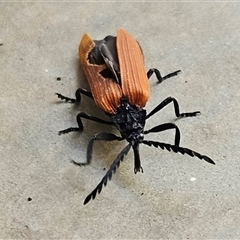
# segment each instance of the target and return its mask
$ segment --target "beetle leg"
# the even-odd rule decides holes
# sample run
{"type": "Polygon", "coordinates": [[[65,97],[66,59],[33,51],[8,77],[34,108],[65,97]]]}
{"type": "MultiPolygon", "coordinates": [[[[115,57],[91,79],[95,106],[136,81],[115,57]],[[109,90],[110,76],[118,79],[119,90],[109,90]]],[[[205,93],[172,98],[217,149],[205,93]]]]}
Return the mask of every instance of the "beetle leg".
{"type": "Polygon", "coordinates": [[[78,127],[73,127],[63,130],[59,131],[59,135],[64,134],[71,132],[76,132],[76,131],[80,132],[83,131],[83,125],[81,119],[82,118],[83,118],[93,121],[103,124],[112,125],[114,125],[114,123],[110,121],[106,121],[96,117],[90,115],[83,112],[81,112],[77,115],[77,119],[78,127]]]}
{"type": "Polygon", "coordinates": [[[103,132],[103,133],[96,134],[89,142],[87,149],[87,162],[85,163],[78,163],[74,161],[71,161],[75,164],[81,166],[90,164],[92,157],[92,153],[93,145],[94,141],[98,140],[111,141],[116,141],[114,140],[120,141],[124,139],[121,137],[119,137],[111,133],[107,133],[103,132]]]}
{"type": "Polygon", "coordinates": [[[154,68],[150,69],[147,73],[148,80],[152,75],[154,72],[158,80],[158,83],[160,83],[165,80],[174,76],[177,76],[180,72],[181,74],[181,70],[178,70],[174,72],[170,73],[163,77],[161,75],[160,71],[157,69],[154,68]]]}
{"type": "Polygon", "coordinates": [[[106,121],[99,118],[95,117],[83,112],[80,112],[77,116],[77,120],[78,124],[80,129],[81,127],[81,131],[83,130],[83,126],[81,120],[81,118],[83,118],[96,122],[103,124],[109,125],[113,125],[115,124],[111,121],[106,121]]]}
{"type": "Polygon", "coordinates": [[[149,146],[153,146],[157,148],[159,147],[163,150],[165,149],[169,151],[170,152],[171,150],[176,153],[181,153],[182,155],[186,154],[192,157],[196,157],[202,160],[202,159],[208,162],[208,163],[215,164],[213,160],[207,156],[201,154],[190,149],[177,146],[164,143],[160,142],[153,141],[149,141],[143,140],[142,143],[147,145],[149,146]]]}
{"type": "Polygon", "coordinates": [[[143,132],[144,134],[153,133],[159,132],[171,129],[175,129],[176,130],[175,135],[175,144],[173,145],[178,146],[179,146],[180,142],[180,131],[179,129],[175,124],[171,123],[164,123],[166,124],[162,124],[154,127],[149,130],[147,130],[143,132]]]}
{"type": "Polygon", "coordinates": [[[81,88],[80,88],[76,90],[75,97],[77,98],[73,99],[75,98],[71,98],[61,95],[63,94],[57,93],[56,94],[61,100],[65,100],[67,102],[76,103],[80,103],[81,101],[81,94],[82,94],[89,97],[93,99],[92,93],[89,91],[85,89],[81,88]]]}
{"type": "Polygon", "coordinates": [[[100,194],[102,189],[103,185],[106,186],[109,179],[110,181],[112,177],[112,174],[116,172],[117,167],[119,167],[121,161],[123,161],[124,157],[129,151],[131,147],[131,146],[129,143],[118,155],[101,181],[93,191],[88,195],[84,201],[84,205],[88,203],[91,199],[95,199],[97,193],[100,194]]]}
{"type": "Polygon", "coordinates": [[[195,116],[200,115],[200,111],[185,113],[180,113],[179,110],[179,105],[176,99],[171,97],[166,98],[164,101],[163,101],[148,114],[147,113],[146,119],[150,117],[159,111],[170,103],[173,102],[174,104],[174,108],[176,117],[178,118],[187,117],[191,117],[195,116]]]}

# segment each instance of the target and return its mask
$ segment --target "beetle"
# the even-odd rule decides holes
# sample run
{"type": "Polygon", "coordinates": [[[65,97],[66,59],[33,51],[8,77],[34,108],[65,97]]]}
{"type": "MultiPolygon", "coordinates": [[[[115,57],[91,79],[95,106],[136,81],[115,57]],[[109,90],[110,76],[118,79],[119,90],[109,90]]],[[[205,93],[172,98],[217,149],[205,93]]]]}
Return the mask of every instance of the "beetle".
{"type": "Polygon", "coordinates": [[[180,70],[171,73],[163,77],[158,69],[152,68],[146,73],[142,51],[138,42],[124,29],[119,29],[116,37],[110,35],[101,40],[93,40],[87,33],[83,36],[79,46],[79,56],[82,67],[88,81],[91,92],[80,87],[76,92],[76,98],[70,98],[57,93],[58,98],[73,103],[80,103],[82,94],[93,99],[98,106],[109,116],[111,121],[107,121],[80,111],[77,117],[78,127],[73,127],[60,131],[59,134],[64,134],[77,131],[81,132],[83,129],[82,118],[104,124],[111,125],[115,125],[122,136],[104,132],[94,135],[89,142],[87,149],[87,159],[86,163],[82,163],[72,162],[80,166],[90,164],[92,157],[92,151],[94,142],[99,140],[112,141],[121,141],[125,139],[128,143],[118,155],[101,181],[93,191],[83,200],[86,205],[91,199],[95,199],[97,193],[100,194],[103,186],[107,185],[108,180],[111,180],[113,174],[132,147],[134,154],[134,173],[143,172],[141,165],[139,151],[139,145],[143,144],[156,147],[177,153],[185,154],[202,159],[212,164],[216,163],[209,157],[187,148],[180,147],[180,130],[174,123],[166,123],[158,125],[148,130],[144,130],[146,120],[158,112],[167,105],[172,102],[174,106],[176,118],[199,116],[199,111],[183,113],[179,112],[179,105],[176,99],[171,97],[167,98],[159,104],[148,114],[144,108],[148,100],[150,94],[149,79],[154,72],[159,83],[180,73],[180,70]],[[144,140],[144,135],[163,131],[171,129],[175,129],[175,141],[173,145],[167,143],[144,140]]]}

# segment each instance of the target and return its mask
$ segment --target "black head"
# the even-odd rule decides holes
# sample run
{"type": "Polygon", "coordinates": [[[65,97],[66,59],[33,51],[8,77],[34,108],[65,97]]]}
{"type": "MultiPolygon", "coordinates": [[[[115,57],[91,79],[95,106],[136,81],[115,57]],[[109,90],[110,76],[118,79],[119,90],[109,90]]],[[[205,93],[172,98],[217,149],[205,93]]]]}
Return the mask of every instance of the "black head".
{"type": "Polygon", "coordinates": [[[140,108],[136,106],[131,105],[126,98],[122,98],[121,100],[121,104],[117,111],[115,115],[111,116],[112,121],[113,121],[119,130],[123,138],[127,140],[132,145],[134,145],[142,142],[143,138],[143,132],[145,124],[146,114],[146,110],[140,108]]]}

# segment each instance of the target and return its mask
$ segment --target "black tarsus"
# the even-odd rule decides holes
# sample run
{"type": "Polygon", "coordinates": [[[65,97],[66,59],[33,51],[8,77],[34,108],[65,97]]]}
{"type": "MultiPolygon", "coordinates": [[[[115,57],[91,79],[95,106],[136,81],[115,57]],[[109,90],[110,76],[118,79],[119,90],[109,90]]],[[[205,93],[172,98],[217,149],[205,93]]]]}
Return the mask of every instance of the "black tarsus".
{"type": "Polygon", "coordinates": [[[175,135],[175,144],[173,145],[178,146],[180,145],[180,131],[179,129],[175,124],[171,123],[164,123],[166,124],[162,124],[154,127],[149,130],[147,130],[143,132],[144,134],[153,133],[159,132],[171,129],[175,129],[176,130],[175,135]]]}
{"type": "Polygon", "coordinates": [[[115,134],[103,132],[103,133],[96,134],[93,138],[89,141],[87,149],[87,162],[83,163],[79,163],[72,160],[72,163],[79,166],[89,165],[91,162],[92,157],[92,153],[93,145],[94,141],[100,140],[109,141],[116,141],[114,140],[120,141],[124,139],[121,137],[116,136],[115,134]]]}
{"type": "Polygon", "coordinates": [[[186,154],[192,157],[196,157],[202,160],[202,159],[208,162],[208,163],[215,164],[215,162],[210,158],[208,156],[202,155],[201,154],[190,149],[177,146],[165,143],[153,141],[149,141],[143,140],[142,143],[149,146],[153,146],[157,148],[159,147],[163,150],[166,149],[170,152],[171,150],[176,153],[186,154]]]}
{"type": "Polygon", "coordinates": [[[154,68],[150,69],[149,70],[147,73],[148,80],[152,75],[154,72],[158,80],[158,83],[160,83],[165,80],[174,76],[177,76],[180,72],[181,74],[181,70],[178,70],[174,72],[170,73],[163,77],[161,75],[160,71],[158,69],[154,68]]]}
{"type": "Polygon", "coordinates": [[[86,197],[84,201],[84,205],[88,203],[91,199],[95,199],[97,193],[100,194],[102,189],[103,185],[106,186],[108,180],[110,181],[112,177],[112,174],[116,172],[117,167],[119,167],[121,161],[123,161],[124,156],[128,153],[131,147],[131,144],[128,144],[118,155],[101,181],[93,191],[86,197]]]}
{"type": "Polygon", "coordinates": [[[177,118],[190,117],[196,116],[200,114],[200,111],[191,112],[185,113],[180,113],[179,109],[179,105],[176,99],[171,97],[169,97],[167,98],[154,108],[151,112],[147,114],[146,119],[147,119],[159,111],[173,101],[174,105],[175,114],[177,118]]]}

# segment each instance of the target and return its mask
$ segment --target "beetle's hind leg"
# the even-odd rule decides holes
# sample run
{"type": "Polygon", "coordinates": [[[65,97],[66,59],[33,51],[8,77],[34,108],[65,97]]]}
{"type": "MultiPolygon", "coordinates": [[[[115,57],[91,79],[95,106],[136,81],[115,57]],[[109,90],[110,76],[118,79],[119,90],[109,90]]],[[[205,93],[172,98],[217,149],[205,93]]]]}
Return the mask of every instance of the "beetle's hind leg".
{"type": "Polygon", "coordinates": [[[103,124],[110,125],[114,125],[114,123],[110,121],[106,121],[96,117],[90,115],[83,112],[81,112],[77,115],[76,119],[78,124],[78,127],[73,127],[63,130],[59,131],[59,135],[64,134],[71,132],[79,132],[83,131],[83,125],[81,119],[82,118],[83,118],[96,122],[103,124]]]}
{"type": "Polygon", "coordinates": [[[75,103],[80,103],[81,101],[81,94],[82,94],[89,97],[93,99],[92,93],[89,91],[85,89],[81,88],[80,88],[76,90],[75,97],[77,98],[73,99],[75,98],[71,98],[61,95],[63,94],[57,93],[56,94],[61,100],[65,100],[66,102],[75,103]]]}
{"type": "Polygon", "coordinates": [[[163,101],[148,114],[147,113],[146,119],[150,117],[159,111],[170,103],[173,102],[174,106],[175,114],[177,118],[188,117],[192,117],[200,115],[200,111],[190,112],[184,113],[180,113],[179,109],[179,105],[176,99],[171,97],[169,97],[167,98],[163,101]]]}
{"type": "Polygon", "coordinates": [[[158,83],[160,83],[165,80],[172,77],[177,76],[180,72],[181,74],[181,70],[178,70],[174,72],[170,73],[163,77],[161,75],[160,71],[158,69],[154,68],[150,69],[149,70],[147,73],[148,80],[152,75],[154,72],[158,80],[158,83]]]}

